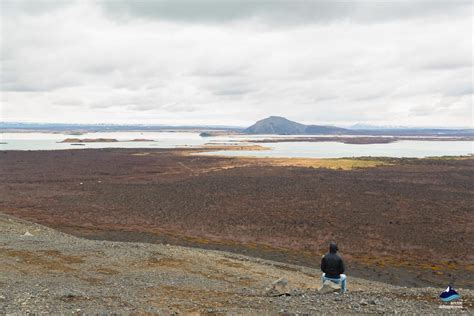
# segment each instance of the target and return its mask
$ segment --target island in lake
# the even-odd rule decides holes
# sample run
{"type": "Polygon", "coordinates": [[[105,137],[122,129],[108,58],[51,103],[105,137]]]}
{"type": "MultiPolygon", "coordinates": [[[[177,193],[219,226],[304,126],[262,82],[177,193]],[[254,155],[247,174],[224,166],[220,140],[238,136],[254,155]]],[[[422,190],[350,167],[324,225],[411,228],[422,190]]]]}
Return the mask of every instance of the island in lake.
{"type": "Polygon", "coordinates": [[[154,140],[148,139],[135,139],[123,141],[120,141],[116,139],[110,138],[102,138],[90,139],[68,138],[58,143],[101,143],[122,142],[154,142],[154,140]]]}

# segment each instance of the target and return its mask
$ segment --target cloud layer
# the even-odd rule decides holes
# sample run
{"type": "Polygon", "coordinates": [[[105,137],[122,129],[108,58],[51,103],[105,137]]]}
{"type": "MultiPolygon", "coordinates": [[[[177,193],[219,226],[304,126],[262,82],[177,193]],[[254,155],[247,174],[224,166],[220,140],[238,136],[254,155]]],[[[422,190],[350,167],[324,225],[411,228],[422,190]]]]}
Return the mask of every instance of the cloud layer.
{"type": "Polygon", "coordinates": [[[47,1],[3,1],[1,31],[1,120],[36,121],[246,125],[267,115],[281,115],[306,123],[325,123],[344,125],[359,122],[378,124],[436,126],[471,126],[473,94],[472,27],[472,4],[468,2],[406,2],[390,3],[378,1],[351,2],[291,1],[116,1],[47,1]]]}

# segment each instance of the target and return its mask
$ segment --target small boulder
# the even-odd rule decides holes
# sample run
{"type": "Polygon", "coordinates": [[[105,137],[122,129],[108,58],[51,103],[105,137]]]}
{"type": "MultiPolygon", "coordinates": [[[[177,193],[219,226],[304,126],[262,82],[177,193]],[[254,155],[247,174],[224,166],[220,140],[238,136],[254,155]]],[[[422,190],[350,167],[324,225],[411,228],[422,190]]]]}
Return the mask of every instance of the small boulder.
{"type": "Polygon", "coordinates": [[[327,280],[325,280],[321,288],[318,289],[318,292],[321,294],[331,293],[335,292],[339,292],[341,289],[341,285],[327,280]]]}
{"type": "Polygon", "coordinates": [[[22,235],[25,236],[33,236],[33,234],[32,234],[28,231],[27,231],[22,235]]]}
{"type": "Polygon", "coordinates": [[[288,283],[289,283],[287,279],[285,278],[280,278],[272,283],[270,287],[266,289],[266,291],[267,295],[272,296],[282,296],[291,295],[291,291],[288,283]]]}

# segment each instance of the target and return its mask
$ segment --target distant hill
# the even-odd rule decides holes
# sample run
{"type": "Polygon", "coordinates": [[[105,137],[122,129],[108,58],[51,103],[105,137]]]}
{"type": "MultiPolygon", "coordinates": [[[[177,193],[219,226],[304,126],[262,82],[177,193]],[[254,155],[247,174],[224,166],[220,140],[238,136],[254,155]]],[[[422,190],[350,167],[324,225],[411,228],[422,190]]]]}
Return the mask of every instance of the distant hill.
{"type": "Polygon", "coordinates": [[[275,116],[271,116],[269,117],[258,121],[253,125],[244,130],[244,133],[251,134],[268,134],[291,135],[299,135],[330,134],[342,134],[350,132],[347,129],[330,126],[306,125],[289,120],[283,117],[275,116]]]}
{"type": "Polygon", "coordinates": [[[387,127],[370,126],[359,124],[347,129],[333,126],[317,125],[306,125],[286,119],[287,118],[276,116],[271,116],[256,122],[251,126],[243,130],[243,133],[250,134],[266,134],[289,135],[362,135],[385,136],[447,136],[474,137],[474,129],[424,128],[387,127]]]}
{"type": "Polygon", "coordinates": [[[144,131],[177,131],[204,132],[203,136],[215,136],[232,133],[261,134],[294,135],[353,135],[394,136],[445,136],[474,137],[474,129],[460,128],[432,128],[385,126],[378,126],[363,124],[356,124],[351,127],[346,129],[333,126],[319,125],[306,125],[277,116],[271,116],[257,122],[252,126],[245,128],[234,126],[207,125],[186,126],[131,124],[78,124],[56,123],[0,122],[0,132],[29,132],[33,131],[50,132],[66,132],[71,135],[81,135],[88,132],[144,131]]]}

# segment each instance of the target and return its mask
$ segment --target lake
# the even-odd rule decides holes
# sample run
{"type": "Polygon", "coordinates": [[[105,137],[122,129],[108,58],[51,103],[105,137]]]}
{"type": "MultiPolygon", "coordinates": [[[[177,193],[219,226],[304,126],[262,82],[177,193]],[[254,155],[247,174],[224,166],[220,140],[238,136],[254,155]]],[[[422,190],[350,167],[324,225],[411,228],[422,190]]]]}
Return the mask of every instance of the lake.
{"type": "MultiPolygon", "coordinates": [[[[200,146],[206,144],[226,144],[233,143],[248,139],[268,139],[276,135],[249,135],[205,137],[200,137],[199,133],[191,132],[106,132],[88,133],[81,135],[72,135],[57,133],[34,133],[0,133],[0,142],[5,144],[0,144],[0,150],[56,150],[94,148],[173,148],[191,146],[200,146]],[[82,146],[75,146],[68,143],[58,143],[67,138],[112,138],[123,142],[105,143],[86,143],[82,146]],[[154,140],[149,142],[128,142],[126,141],[138,138],[154,140]]],[[[474,143],[469,141],[428,141],[404,140],[385,144],[347,144],[336,142],[298,142],[258,143],[272,150],[254,151],[219,151],[204,153],[208,155],[241,156],[268,157],[329,158],[372,156],[389,157],[415,157],[419,158],[434,156],[459,155],[469,155],[474,153],[474,143]]],[[[280,137],[299,137],[289,135],[280,137]]]]}
{"type": "Polygon", "coordinates": [[[0,143],[7,143],[5,144],[0,144],[0,150],[55,150],[74,149],[97,148],[172,148],[184,146],[196,146],[205,144],[207,140],[199,136],[199,133],[183,132],[97,132],[95,133],[87,133],[80,135],[75,135],[56,133],[4,133],[0,134],[0,143]],[[102,138],[110,138],[119,140],[121,142],[101,143],[82,143],[85,145],[77,146],[67,143],[59,143],[67,138],[91,139],[102,138]],[[140,138],[154,140],[150,142],[129,142],[129,140],[140,138]]]}
{"type": "Polygon", "coordinates": [[[377,157],[413,157],[418,158],[440,156],[447,156],[468,155],[473,154],[473,142],[465,141],[416,141],[409,140],[383,144],[346,144],[338,142],[291,142],[269,143],[259,143],[259,145],[271,148],[271,150],[253,151],[219,151],[205,153],[212,155],[237,156],[269,157],[282,158],[288,157],[303,158],[332,158],[372,156],[377,157]]]}

